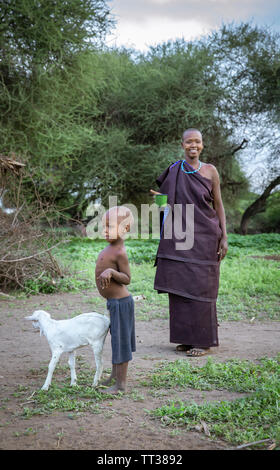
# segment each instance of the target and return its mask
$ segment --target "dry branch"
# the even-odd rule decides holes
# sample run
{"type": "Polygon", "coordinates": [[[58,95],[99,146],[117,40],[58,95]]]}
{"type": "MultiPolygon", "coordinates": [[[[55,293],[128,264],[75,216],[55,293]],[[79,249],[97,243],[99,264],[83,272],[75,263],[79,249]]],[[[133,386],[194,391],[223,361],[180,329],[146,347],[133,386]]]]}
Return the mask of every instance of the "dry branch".
{"type": "Polygon", "coordinates": [[[35,228],[31,221],[30,223],[17,223],[17,227],[13,227],[4,219],[6,224],[3,224],[3,218],[0,213],[1,234],[0,237],[0,290],[7,291],[17,288],[24,289],[28,281],[38,280],[44,276],[50,280],[50,284],[56,278],[63,277],[63,272],[56,259],[51,253],[52,250],[62,243],[68,242],[68,240],[64,240],[54,243],[51,236],[41,232],[40,228],[35,228]],[[6,230],[3,229],[6,225],[6,230]]]}
{"type": "MultiPolygon", "coordinates": [[[[36,253],[27,257],[19,258],[20,259],[10,260],[0,259],[0,263],[12,263],[25,261],[36,257],[50,251],[51,250],[57,246],[62,243],[65,243],[71,240],[65,240],[57,243],[49,248],[46,249],[38,253],[36,253]]],[[[51,259],[54,265],[55,263],[56,265],[54,258],[52,257],[51,259]]]]}
{"type": "Polygon", "coordinates": [[[12,217],[4,216],[0,213],[1,234],[0,232],[0,290],[5,291],[16,288],[23,289],[28,281],[40,279],[44,276],[49,278],[51,282],[54,278],[63,277],[62,270],[56,260],[49,252],[65,241],[54,242],[52,235],[46,235],[38,225],[34,225],[32,219],[29,222],[17,220],[16,226],[12,226],[12,217]]]}
{"type": "Polygon", "coordinates": [[[32,207],[28,207],[21,191],[22,179],[22,175],[20,171],[25,165],[17,160],[14,155],[8,157],[0,154],[0,166],[1,186],[2,196],[7,191],[11,196],[11,203],[15,209],[13,213],[8,214],[0,208],[0,291],[6,292],[15,288],[25,289],[30,281],[42,280],[42,278],[51,284],[55,283],[55,279],[63,276],[62,270],[54,256],[50,252],[61,243],[67,242],[62,240],[58,241],[53,232],[43,229],[42,220],[46,222],[48,209],[42,203],[39,198],[32,207]]]}
{"type": "Polygon", "coordinates": [[[0,166],[1,172],[5,173],[6,171],[10,171],[17,175],[19,175],[19,173],[20,169],[24,167],[26,165],[22,163],[15,160],[15,156],[13,153],[11,157],[0,154],[0,166]]]}

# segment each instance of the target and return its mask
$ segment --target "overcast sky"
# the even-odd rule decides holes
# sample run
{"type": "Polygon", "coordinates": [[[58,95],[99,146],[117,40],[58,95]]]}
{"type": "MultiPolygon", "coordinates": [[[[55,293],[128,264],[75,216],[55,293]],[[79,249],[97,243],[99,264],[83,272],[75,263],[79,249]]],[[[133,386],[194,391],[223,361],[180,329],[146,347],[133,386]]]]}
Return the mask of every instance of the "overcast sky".
{"type": "Polygon", "coordinates": [[[145,52],[150,45],[155,45],[171,39],[183,38],[187,40],[196,38],[220,27],[222,23],[247,21],[251,21],[256,24],[270,27],[274,31],[280,32],[280,0],[275,0],[108,0],[108,4],[111,8],[117,22],[116,28],[107,40],[108,45],[132,47],[145,52]]]}

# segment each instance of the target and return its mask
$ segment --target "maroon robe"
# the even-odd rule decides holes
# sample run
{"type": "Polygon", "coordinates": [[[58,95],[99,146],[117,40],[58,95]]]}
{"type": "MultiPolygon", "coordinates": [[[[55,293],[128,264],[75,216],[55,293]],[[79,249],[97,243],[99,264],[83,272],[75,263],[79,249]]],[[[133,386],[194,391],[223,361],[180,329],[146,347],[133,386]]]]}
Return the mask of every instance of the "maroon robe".
{"type": "MultiPolygon", "coordinates": [[[[167,168],[157,180],[161,193],[168,194],[168,203],[171,208],[168,217],[172,217],[174,223],[174,204],[182,204],[182,230],[185,231],[186,225],[186,204],[194,204],[194,242],[192,248],[184,250],[176,250],[176,242],[180,243],[184,240],[176,238],[173,226],[171,239],[166,239],[163,232],[158,249],[155,264],[157,268],[155,277],[154,288],[160,293],[169,293],[170,325],[170,342],[205,348],[218,345],[216,302],[218,293],[220,264],[217,253],[220,239],[222,234],[217,214],[212,205],[213,199],[211,180],[202,176],[199,172],[188,174],[184,173],[181,168],[181,160],[167,168]]],[[[186,171],[192,171],[192,166],[185,164],[186,171]]]]}

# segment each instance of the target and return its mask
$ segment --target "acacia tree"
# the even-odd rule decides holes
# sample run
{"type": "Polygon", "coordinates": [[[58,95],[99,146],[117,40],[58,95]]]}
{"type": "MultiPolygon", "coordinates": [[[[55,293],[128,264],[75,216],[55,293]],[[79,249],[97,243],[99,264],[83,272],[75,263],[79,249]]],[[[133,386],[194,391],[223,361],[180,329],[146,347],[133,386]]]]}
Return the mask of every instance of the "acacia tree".
{"type": "Polygon", "coordinates": [[[1,28],[1,59],[7,64],[10,59],[15,68],[25,73],[29,70],[34,73],[34,66],[40,65],[58,64],[63,65],[66,57],[78,51],[88,48],[88,41],[98,42],[106,33],[112,22],[106,0],[66,0],[62,2],[58,0],[46,0],[42,1],[32,0],[1,0],[0,10],[1,28]]]}
{"type": "Polygon", "coordinates": [[[255,165],[250,178],[254,181],[253,187],[261,194],[245,211],[241,219],[240,230],[243,235],[247,233],[249,221],[257,213],[265,211],[268,199],[279,186],[280,168],[280,161],[279,157],[280,149],[279,123],[280,117],[280,34],[271,32],[266,28],[260,28],[245,22],[245,24],[224,26],[210,38],[210,46],[218,61],[222,65],[220,78],[224,86],[232,90],[230,103],[231,109],[227,110],[231,117],[231,121],[239,130],[239,134],[248,140],[248,149],[246,155],[247,164],[255,165]],[[250,134],[247,129],[251,129],[250,134]]]}
{"type": "MultiPolygon", "coordinates": [[[[68,213],[80,218],[90,199],[102,198],[105,203],[109,194],[118,195],[120,202],[144,203],[149,197],[149,189],[162,169],[181,155],[180,142],[181,134],[186,127],[200,127],[204,135],[205,147],[204,158],[215,163],[223,174],[224,188],[231,187],[226,184],[228,172],[240,174],[233,157],[236,144],[229,139],[230,135],[224,118],[219,110],[219,103],[224,92],[218,81],[214,58],[205,45],[178,41],[151,49],[147,56],[139,55],[135,58],[135,51],[117,50],[85,50],[69,54],[63,66],[59,63],[48,67],[37,65],[36,73],[28,84],[24,82],[22,95],[25,99],[24,104],[9,114],[10,119],[6,123],[11,125],[13,144],[10,148],[23,149],[28,158],[26,162],[32,173],[32,179],[42,200],[53,203],[59,208],[68,208],[68,213]]],[[[26,194],[34,187],[27,178],[24,182],[26,194]]]]}
{"type": "Polygon", "coordinates": [[[168,164],[181,158],[182,152],[180,145],[182,132],[188,127],[199,127],[203,133],[205,146],[204,159],[216,164],[222,175],[222,185],[225,192],[232,194],[232,190],[238,192],[246,182],[235,160],[235,155],[238,144],[232,137],[232,131],[228,128],[222,104],[222,98],[226,99],[228,91],[222,87],[218,79],[218,70],[215,62],[215,58],[207,44],[194,42],[174,41],[152,48],[147,55],[137,54],[133,61],[128,51],[111,51],[107,59],[112,61],[114,73],[107,92],[102,98],[101,108],[103,112],[96,120],[106,127],[108,137],[114,135],[102,162],[107,170],[103,172],[102,181],[106,181],[101,190],[114,189],[125,200],[134,200],[135,196],[144,201],[157,176],[168,164]],[[242,183],[239,187],[227,184],[228,180],[234,181],[235,177],[242,183]],[[120,136],[126,134],[125,140],[120,136]],[[119,132],[119,139],[116,136],[119,132]],[[113,159],[113,164],[109,162],[113,159]]]}
{"type": "MultiPolygon", "coordinates": [[[[102,198],[104,202],[109,194],[117,194],[120,202],[145,202],[156,177],[165,166],[181,157],[180,140],[182,131],[188,127],[199,127],[203,133],[205,147],[203,159],[216,165],[220,173],[224,200],[231,201],[247,188],[247,181],[240,167],[237,157],[247,144],[243,134],[236,135],[235,129],[242,121],[246,123],[258,112],[251,98],[255,92],[246,69],[239,68],[240,50],[240,31],[221,31],[219,35],[192,42],[179,41],[171,42],[152,48],[145,56],[129,50],[107,49],[93,45],[112,24],[105,1],[74,0],[63,2],[47,0],[44,15],[38,9],[33,12],[31,7],[39,3],[32,0],[6,1],[2,2],[6,9],[4,25],[14,22],[21,27],[9,36],[8,27],[4,26],[1,41],[5,45],[0,68],[2,91],[0,98],[0,139],[3,153],[7,154],[12,150],[22,155],[30,171],[37,191],[42,199],[68,211],[71,216],[81,217],[90,199],[102,198]],[[49,22],[44,29],[43,17],[49,22]],[[56,30],[50,35],[49,27],[56,30]],[[22,2],[22,10],[16,8],[22,2]]],[[[33,187],[27,177],[23,183],[26,196],[32,198],[33,187]]],[[[254,42],[254,35],[245,27],[242,44],[254,42]]]]}
{"type": "MultiPolygon", "coordinates": [[[[0,5],[0,133],[0,149],[3,154],[14,152],[21,156],[32,176],[38,192],[43,198],[55,200],[59,192],[68,192],[66,181],[70,178],[73,163],[96,137],[96,133],[88,119],[96,114],[96,97],[100,91],[100,81],[92,79],[95,71],[92,59],[89,67],[87,61],[89,52],[99,47],[106,32],[113,24],[108,7],[105,0],[45,0],[41,2],[34,0],[3,0],[0,5]]],[[[29,177],[25,177],[23,183],[26,195],[32,200],[34,193],[29,177]]]]}

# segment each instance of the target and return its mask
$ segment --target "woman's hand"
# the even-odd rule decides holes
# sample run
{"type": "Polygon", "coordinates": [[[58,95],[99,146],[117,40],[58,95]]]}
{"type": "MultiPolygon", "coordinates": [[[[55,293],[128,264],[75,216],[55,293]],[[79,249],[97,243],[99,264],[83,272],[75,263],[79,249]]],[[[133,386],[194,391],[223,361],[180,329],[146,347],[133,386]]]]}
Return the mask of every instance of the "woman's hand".
{"type": "Polygon", "coordinates": [[[110,268],[108,268],[102,272],[98,278],[98,280],[100,280],[101,287],[102,289],[107,288],[109,287],[111,278],[112,278],[112,269],[110,268]]]}
{"type": "Polygon", "coordinates": [[[220,261],[226,256],[228,249],[228,244],[227,239],[226,237],[222,237],[219,244],[218,254],[219,256],[219,261],[220,261]]]}
{"type": "Polygon", "coordinates": [[[162,193],[155,191],[151,189],[150,188],[150,192],[154,195],[158,195],[162,194],[162,193]]]}

